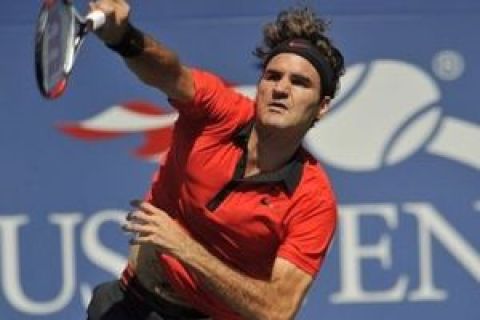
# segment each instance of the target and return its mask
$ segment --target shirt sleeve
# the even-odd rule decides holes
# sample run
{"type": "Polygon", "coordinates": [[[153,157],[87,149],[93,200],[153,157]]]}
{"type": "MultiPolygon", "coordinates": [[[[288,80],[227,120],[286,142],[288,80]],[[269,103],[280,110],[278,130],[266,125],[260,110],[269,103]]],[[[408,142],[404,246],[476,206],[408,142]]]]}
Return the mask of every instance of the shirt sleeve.
{"type": "Polygon", "coordinates": [[[244,122],[252,116],[253,112],[253,102],[248,98],[238,92],[224,80],[212,73],[197,69],[191,69],[195,89],[195,93],[192,101],[186,102],[181,102],[170,99],[172,106],[178,110],[181,116],[188,117],[198,121],[204,120],[210,123],[217,123],[221,125],[228,123],[232,125],[244,122]]]}
{"type": "Polygon", "coordinates": [[[299,202],[309,203],[309,205],[295,210],[295,211],[287,225],[286,235],[277,253],[277,257],[281,257],[287,260],[314,277],[317,274],[321,267],[333,238],[336,229],[337,213],[336,202],[331,199],[327,200],[317,199],[313,201],[309,198],[299,202]]]}
{"type": "Polygon", "coordinates": [[[170,98],[170,103],[179,111],[179,117],[174,125],[172,143],[166,162],[161,164],[154,177],[150,189],[143,199],[157,206],[161,204],[163,209],[173,215],[176,208],[166,206],[171,204],[178,198],[181,187],[179,180],[175,177],[177,170],[182,170],[176,163],[179,154],[181,155],[184,150],[182,145],[200,136],[219,142],[230,139],[237,129],[244,126],[253,116],[254,105],[252,100],[237,92],[223,80],[219,77],[209,72],[197,69],[191,69],[195,90],[194,96],[190,102],[179,102],[170,98]]]}

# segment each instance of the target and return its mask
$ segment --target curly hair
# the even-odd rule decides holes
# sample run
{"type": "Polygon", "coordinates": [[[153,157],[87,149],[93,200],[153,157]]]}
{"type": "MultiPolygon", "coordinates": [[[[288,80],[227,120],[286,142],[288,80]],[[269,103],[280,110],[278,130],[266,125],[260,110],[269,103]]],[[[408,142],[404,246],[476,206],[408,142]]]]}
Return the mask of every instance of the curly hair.
{"type": "Polygon", "coordinates": [[[333,71],[335,86],[338,87],[339,79],[344,73],[344,60],[340,51],[333,45],[332,40],[325,35],[331,23],[317,16],[315,12],[309,7],[295,7],[280,12],[275,21],[265,24],[263,31],[263,41],[262,45],[258,46],[253,53],[256,56],[261,59],[262,65],[268,59],[271,52],[276,46],[287,40],[298,38],[307,40],[324,55],[333,71]]]}

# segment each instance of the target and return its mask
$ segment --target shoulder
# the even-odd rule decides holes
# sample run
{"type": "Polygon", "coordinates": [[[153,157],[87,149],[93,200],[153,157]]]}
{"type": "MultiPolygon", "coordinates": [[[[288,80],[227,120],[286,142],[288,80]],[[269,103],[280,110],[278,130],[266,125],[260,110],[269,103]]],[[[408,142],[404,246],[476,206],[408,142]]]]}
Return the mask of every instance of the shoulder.
{"type": "Polygon", "coordinates": [[[252,99],[249,98],[236,90],[234,84],[230,82],[218,75],[212,72],[205,70],[193,68],[191,70],[192,77],[194,81],[195,90],[196,94],[201,95],[203,94],[208,96],[210,94],[220,93],[227,94],[231,95],[231,98],[248,103],[253,103],[252,99]]]}
{"type": "Polygon", "coordinates": [[[254,104],[253,100],[237,91],[233,85],[219,76],[209,71],[192,68],[191,73],[194,85],[194,95],[192,100],[186,103],[178,103],[178,101],[171,101],[182,116],[187,116],[205,120],[211,124],[223,124],[227,126],[232,126],[233,122],[238,122],[240,123],[248,121],[252,116],[254,112],[254,104]]]}
{"type": "Polygon", "coordinates": [[[302,149],[301,152],[302,162],[303,160],[302,176],[294,196],[300,197],[305,201],[305,197],[316,203],[321,203],[324,205],[336,206],[336,195],[331,180],[323,166],[308,152],[302,149]]]}

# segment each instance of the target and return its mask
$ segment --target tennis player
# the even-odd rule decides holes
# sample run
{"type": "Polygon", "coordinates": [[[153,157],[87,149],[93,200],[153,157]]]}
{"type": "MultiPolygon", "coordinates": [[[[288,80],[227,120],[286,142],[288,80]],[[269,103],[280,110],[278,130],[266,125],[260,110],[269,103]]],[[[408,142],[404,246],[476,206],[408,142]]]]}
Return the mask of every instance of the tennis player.
{"type": "Polygon", "coordinates": [[[326,114],[343,72],[343,57],[325,34],[327,24],[310,9],[301,7],[281,12],[275,20],[265,26],[263,43],[254,51],[262,66],[254,101],[234,91],[213,73],[183,65],[176,53],[133,26],[129,19],[129,5],[124,0],[100,0],[91,4],[91,9],[105,11],[108,23],[97,33],[107,46],[122,56],[130,70],[143,82],[164,92],[180,114],[174,128],[172,145],[165,163],[158,169],[146,199],[131,202],[133,209],[122,228],[136,235],[131,242],[129,261],[120,279],[96,286],[88,311],[88,320],[157,319],[205,319],[228,320],[251,319],[293,319],[323,263],[336,227],[336,204],[334,192],[326,174],[319,164],[301,145],[302,139],[311,126],[326,114]]]}

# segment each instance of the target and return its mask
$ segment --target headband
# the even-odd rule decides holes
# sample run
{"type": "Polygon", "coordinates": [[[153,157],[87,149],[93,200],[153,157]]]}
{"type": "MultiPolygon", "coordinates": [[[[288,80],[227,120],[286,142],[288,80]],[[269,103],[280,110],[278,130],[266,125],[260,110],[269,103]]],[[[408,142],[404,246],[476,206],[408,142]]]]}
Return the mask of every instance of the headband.
{"type": "Polygon", "coordinates": [[[275,47],[274,47],[265,60],[264,68],[273,57],[281,53],[294,53],[308,60],[314,67],[320,76],[322,89],[324,96],[329,96],[333,98],[336,90],[336,87],[334,79],[334,74],[332,68],[322,53],[316,48],[313,45],[310,41],[299,38],[291,39],[282,42],[275,47]]]}

